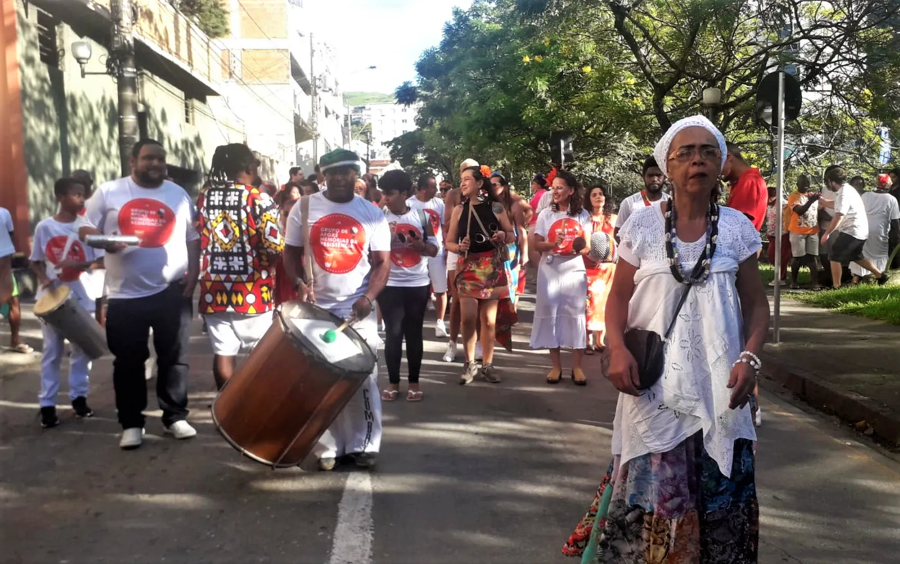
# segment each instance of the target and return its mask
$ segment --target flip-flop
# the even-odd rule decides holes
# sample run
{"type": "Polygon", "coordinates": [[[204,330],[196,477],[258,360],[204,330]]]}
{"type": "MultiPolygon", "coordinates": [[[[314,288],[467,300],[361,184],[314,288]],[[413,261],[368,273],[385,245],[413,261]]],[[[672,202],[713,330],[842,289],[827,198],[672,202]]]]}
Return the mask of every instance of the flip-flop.
{"type": "Polygon", "coordinates": [[[386,390],[388,389],[382,391],[381,397],[382,401],[391,402],[396,401],[399,394],[399,390],[386,390]]]}
{"type": "Polygon", "coordinates": [[[587,355],[593,355],[594,353],[594,349],[591,347],[586,347],[584,351],[584,354],[587,355]]]}
{"type": "Polygon", "coordinates": [[[34,349],[25,343],[21,343],[15,347],[10,347],[9,351],[23,354],[30,354],[34,352],[34,349]]]}
{"type": "Polygon", "coordinates": [[[420,390],[418,391],[408,390],[407,399],[408,402],[418,402],[422,401],[425,393],[420,390]]]}

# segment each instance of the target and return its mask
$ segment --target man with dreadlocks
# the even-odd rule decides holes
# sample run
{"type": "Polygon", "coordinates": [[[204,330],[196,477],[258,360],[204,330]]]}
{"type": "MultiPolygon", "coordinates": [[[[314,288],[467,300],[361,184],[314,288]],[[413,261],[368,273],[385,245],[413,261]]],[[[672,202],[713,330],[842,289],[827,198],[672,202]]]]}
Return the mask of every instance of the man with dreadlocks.
{"type": "Polygon", "coordinates": [[[279,210],[272,198],[252,185],[260,163],[245,144],[229,144],[217,147],[213,157],[207,183],[200,193],[198,201],[199,230],[201,235],[201,290],[198,309],[205,319],[214,354],[213,373],[217,386],[220,390],[234,373],[236,355],[254,345],[271,326],[276,281],[274,275],[275,262],[284,245],[279,210]]]}
{"type": "MultiPolygon", "coordinates": [[[[374,301],[385,287],[390,273],[391,231],[381,210],[353,192],[360,169],[359,155],[348,150],[338,149],[321,156],[320,167],[326,178],[326,190],[303,198],[291,211],[287,223],[284,263],[288,275],[298,287],[299,300],[313,302],[339,317],[355,319],[354,328],[375,352],[378,342],[374,301]],[[304,268],[305,248],[311,263],[304,268]],[[308,214],[306,228],[303,219],[304,214],[308,214]],[[310,282],[307,272],[313,274],[310,282]]],[[[358,467],[372,467],[380,447],[382,430],[381,403],[378,389],[376,365],[372,372],[322,437],[315,451],[319,461],[319,468],[324,471],[332,470],[339,460],[352,459],[358,467]]]]}

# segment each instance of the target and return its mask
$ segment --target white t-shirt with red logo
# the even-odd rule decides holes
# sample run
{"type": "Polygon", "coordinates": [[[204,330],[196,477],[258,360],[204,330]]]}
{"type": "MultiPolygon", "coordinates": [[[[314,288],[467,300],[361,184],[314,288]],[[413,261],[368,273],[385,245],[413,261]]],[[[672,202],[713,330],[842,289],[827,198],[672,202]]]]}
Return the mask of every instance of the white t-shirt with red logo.
{"type": "MultiPolygon", "coordinates": [[[[71,268],[57,269],[56,265],[64,260],[83,262],[93,262],[103,256],[103,251],[89,247],[79,241],[77,229],[81,222],[62,223],[51,217],[38,223],[35,229],[30,261],[45,261],[47,279],[56,280],[69,287],[74,295],[85,309],[91,312],[95,310],[95,302],[88,289],[90,278],[89,272],[71,268]]],[[[41,288],[36,295],[38,300],[44,295],[45,291],[41,288]]]]}
{"type": "Polygon", "coordinates": [[[407,205],[414,210],[424,209],[430,220],[432,225],[432,231],[436,237],[438,242],[438,253],[440,254],[443,248],[443,242],[442,225],[445,220],[445,205],[444,201],[438,198],[433,198],[427,202],[423,202],[414,196],[407,200],[407,205]]]}
{"type": "MultiPolygon", "coordinates": [[[[382,210],[360,196],[356,196],[348,203],[338,203],[328,200],[322,192],[309,196],[309,218],[310,240],[314,259],[313,270],[316,304],[343,318],[350,314],[353,305],[363,294],[367,288],[371,268],[369,258],[369,251],[391,251],[391,233],[382,210]]],[[[287,221],[285,244],[303,248],[304,240],[302,226],[302,206],[299,202],[291,211],[287,221]]]]}
{"type": "MultiPolygon", "coordinates": [[[[421,210],[411,209],[405,214],[397,215],[385,209],[384,214],[390,228],[391,240],[391,269],[387,285],[393,287],[418,287],[430,285],[427,257],[410,248],[411,241],[424,239],[428,243],[438,246],[438,241],[434,235],[426,235],[423,231],[421,210]]],[[[431,220],[426,211],[425,221],[431,220]]]]}
{"type": "Polygon", "coordinates": [[[199,240],[199,234],[193,225],[194,207],[187,193],[176,184],[165,180],[159,188],[144,188],[134,183],[130,176],[100,185],[85,206],[87,211],[83,219],[87,225],[98,228],[106,235],[135,235],[141,239],[140,245],[106,255],[105,262],[110,299],[133,299],[153,295],[162,291],[171,283],[183,278],[188,268],[187,242],[199,240]]]}
{"type": "Polygon", "coordinates": [[[592,231],[591,217],[585,209],[577,216],[571,216],[565,211],[554,211],[548,208],[541,213],[535,227],[534,233],[543,237],[546,242],[554,242],[559,231],[564,230],[564,240],[562,244],[551,251],[550,254],[574,257],[580,256],[574,253],[573,244],[575,239],[579,237],[585,239],[586,244],[589,244],[592,231]]]}

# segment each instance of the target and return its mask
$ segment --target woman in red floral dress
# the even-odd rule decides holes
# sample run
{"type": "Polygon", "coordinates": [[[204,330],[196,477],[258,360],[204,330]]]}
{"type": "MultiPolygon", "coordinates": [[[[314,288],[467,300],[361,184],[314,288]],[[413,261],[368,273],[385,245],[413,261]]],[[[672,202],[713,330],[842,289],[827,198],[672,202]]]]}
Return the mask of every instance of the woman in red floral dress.
{"type": "MultiPolygon", "coordinates": [[[[587,347],[584,354],[593,354],[593,349],[600,351],[604,350],[605,314],[606,304],[615,271],[615,262],[616,256],[613,249],[606,262],[596,263],[585,254],[584,258],[588,283],[587,308],[587,347]],[[591,334],[594,338],[594,349],[591,346],[591,334]]],[[[612,213],[613,203],[606,190],[603,186],[598,183],[589,188],[586,200],[586,207],[591,214],[592,224],[592,234],[601,231],[608,234],[611,249],[616,248],[613,237],[616,215],[612,213]]]]}

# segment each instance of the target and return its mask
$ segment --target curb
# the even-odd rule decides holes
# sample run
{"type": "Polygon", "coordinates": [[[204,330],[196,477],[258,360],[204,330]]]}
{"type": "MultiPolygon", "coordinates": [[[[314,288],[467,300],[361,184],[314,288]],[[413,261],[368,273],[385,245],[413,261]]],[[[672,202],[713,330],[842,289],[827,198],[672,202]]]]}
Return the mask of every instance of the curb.
{"type": "Polygon", "coordinates": [[[810,372],[780,363],[771,354],[762,353],[764,364],[763,373],[817,409],[833,413],[845,421],[854,424],[865,421],[878,437],[896,446],[900,446],[900,415],[890,409],[867,397],[836,386],[823,380],[810,372]]]}

